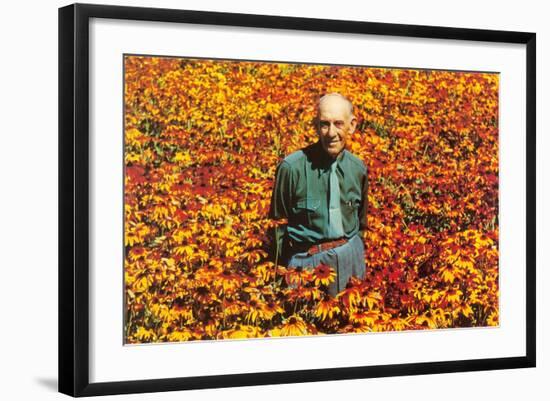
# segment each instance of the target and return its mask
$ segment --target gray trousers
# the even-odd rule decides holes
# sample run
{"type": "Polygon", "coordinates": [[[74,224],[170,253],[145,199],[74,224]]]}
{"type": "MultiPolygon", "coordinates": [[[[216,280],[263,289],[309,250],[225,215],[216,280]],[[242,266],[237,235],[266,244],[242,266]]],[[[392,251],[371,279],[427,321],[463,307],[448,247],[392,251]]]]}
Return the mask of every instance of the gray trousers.
{"type": "Polygon", "coordinates": [[[337,275],[335,281],[330,284],[328,288],[329,294],[333,296],[345,289],[346,284],[351,276],[355,276],[363,280],[365,273],[365,260],[364,245],[362,239],[359,235],[355,235],[345,244],[335,248],[312,255],[310,255],[306,252],[298,253],[291,256],[287,267],[299,267],[312,269],[321,264],[329,265],[335,270],[337,275]]]}

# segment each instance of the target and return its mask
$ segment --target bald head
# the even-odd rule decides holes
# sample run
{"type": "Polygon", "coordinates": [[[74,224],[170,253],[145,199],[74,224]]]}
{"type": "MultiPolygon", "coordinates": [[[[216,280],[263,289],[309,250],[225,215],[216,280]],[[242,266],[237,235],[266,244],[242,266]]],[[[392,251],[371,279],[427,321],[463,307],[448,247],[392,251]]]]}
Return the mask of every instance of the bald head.
{"type": "Polygon", "coordinates": [[[344,96],[339,93],[333,92],[334,93],[329,93],[322,96],[319,100],[318,107],[320,109],[328,104],[334,105],[335,104],[342,103],[347,109],[350,116],[353,115],[353,104],[348,98],[344,96]]]}

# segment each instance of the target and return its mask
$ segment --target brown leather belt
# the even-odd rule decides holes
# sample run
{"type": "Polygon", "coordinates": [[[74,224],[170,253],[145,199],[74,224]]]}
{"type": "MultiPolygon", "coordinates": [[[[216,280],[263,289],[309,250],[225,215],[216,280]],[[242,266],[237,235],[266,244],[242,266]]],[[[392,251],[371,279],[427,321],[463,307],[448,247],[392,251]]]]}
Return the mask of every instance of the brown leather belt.
{"type": "Polygon", "coordinates": [[[322,243],[311,246],[307,251],[307,253],[311,256],[321,252],[335,248],[344,244],[348,242],[348,240],[344,238],[336,240],[322,243]]]}

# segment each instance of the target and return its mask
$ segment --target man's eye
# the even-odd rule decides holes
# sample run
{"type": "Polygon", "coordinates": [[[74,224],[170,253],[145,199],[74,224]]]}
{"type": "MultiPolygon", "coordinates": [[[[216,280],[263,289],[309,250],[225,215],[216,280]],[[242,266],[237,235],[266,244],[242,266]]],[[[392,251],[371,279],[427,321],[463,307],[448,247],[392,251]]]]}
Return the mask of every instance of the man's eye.
{"type": "Polygon", "coordinates": [[[334,124],[336,127],[340,129],[341,128],[343,128],[344,124],[344,122],[342,121],[336,121],[334,124]]]}
{"type": "Polygon", "coordinates": [[[321,121],[320,124],[321,127],[325,128],[330,126],[330,123],[325,121],[321,121]]]}

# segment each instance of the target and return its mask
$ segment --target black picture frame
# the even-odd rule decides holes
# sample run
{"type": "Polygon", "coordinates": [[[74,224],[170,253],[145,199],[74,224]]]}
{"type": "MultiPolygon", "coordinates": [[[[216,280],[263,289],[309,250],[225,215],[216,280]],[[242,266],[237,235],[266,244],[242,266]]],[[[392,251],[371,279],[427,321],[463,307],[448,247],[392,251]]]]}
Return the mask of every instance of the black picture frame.
{"type": "Polygon", "coordinates": [[[536,362],[535,278],[536,214],[535,194],[536,98],[536,34],[532,33],[333,20],[164,9],[78,4],[74,4],[59,9],[59,291],[59,392],[74,396],[86,396],[258,385],[411,375],[535,367],[536,362]],[[89,23],[91,18],[169,22],[241,27],[345,33],[523,44],[526,48],[526,187],[526,328],[526,352],[524,356],[514,357],[389,365],[237,374],[94,383],[89,383],[89,197],[90,193],[89,180],[89,23]]]}

